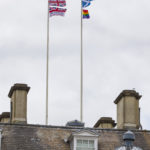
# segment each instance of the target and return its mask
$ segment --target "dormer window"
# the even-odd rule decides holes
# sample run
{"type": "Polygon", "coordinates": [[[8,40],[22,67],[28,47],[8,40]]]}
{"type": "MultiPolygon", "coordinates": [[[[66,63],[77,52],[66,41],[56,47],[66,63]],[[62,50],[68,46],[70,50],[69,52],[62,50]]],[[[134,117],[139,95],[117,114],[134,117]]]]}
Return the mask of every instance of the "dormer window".
{"type": "Polygon", "coordinates": [[[69,139],[71,150],[98,150],[98,134],[92,131],[87,130],[84,130],[80,131],[72,133],[72,134],[69,139]]]}

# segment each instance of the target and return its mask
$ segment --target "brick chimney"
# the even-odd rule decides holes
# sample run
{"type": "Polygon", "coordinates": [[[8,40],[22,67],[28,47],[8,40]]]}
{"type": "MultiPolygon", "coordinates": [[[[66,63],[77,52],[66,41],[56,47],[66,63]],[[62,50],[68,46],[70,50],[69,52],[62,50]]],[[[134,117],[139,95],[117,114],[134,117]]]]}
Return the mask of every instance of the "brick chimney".
{"type": "Polygon", "coordinates": [[[12,86],[9,92],[8,97],[11,98],[11,123],[21,123],[26,124],[27,122],[27,95],[30,88],[27,84],[20,84],[16,83],[18,84],[14,84],[14,86],[12,86]]]}
{"type": "Polygon", "coordinates": [[[117,128],[120,129],[139,129],[140,125],[140,118],[139,105],[139,101],[141,97],[141,95],[134,90],[125,90],[121,92],[119,96],[118,96],[114,102],[116,105],[117,103],[117,128]]]}

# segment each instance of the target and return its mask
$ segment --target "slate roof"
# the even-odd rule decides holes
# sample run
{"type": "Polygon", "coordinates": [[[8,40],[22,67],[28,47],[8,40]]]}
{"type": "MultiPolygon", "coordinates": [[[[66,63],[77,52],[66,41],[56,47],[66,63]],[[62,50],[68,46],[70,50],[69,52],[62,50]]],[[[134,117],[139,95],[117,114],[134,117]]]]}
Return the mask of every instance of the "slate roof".
{"type": "MultiPolygon", "coordinates": [[[[1,123],[0,125],[0,129],[2,129],[2,150],[70,150],[70,146],[68,142],[67,144],[64,139],[66,139],[74,132],[81,130],[89,130],[95,132],[99,134],[98,143],[98,150],[113,150],[117,147],[121,146],[123,143],[122,135],[128,130],[112,129],[104,129],[92,128],[76,127],[56,126],[33,125],[29,124],[28,125],[14,124],[5,124],[1,123]]],[[[142,130],[132,130],[132,131],[135,135],[135,141],[134,145],[138,147],[140,147],[144,150],[150,150],[150,131],[142,130]]]]}

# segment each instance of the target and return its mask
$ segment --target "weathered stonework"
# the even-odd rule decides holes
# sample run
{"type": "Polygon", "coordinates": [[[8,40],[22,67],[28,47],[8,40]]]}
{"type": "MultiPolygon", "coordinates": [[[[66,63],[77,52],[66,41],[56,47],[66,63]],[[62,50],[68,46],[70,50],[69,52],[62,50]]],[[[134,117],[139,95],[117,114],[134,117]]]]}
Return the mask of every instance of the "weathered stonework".
{"type": "Polygon", "coordinates": [[[30,88],[30,87],[27,86],[27,84],[14,84],[14,86],[12,86],[10,90],[8,95],[11,99],[11,123],[27,123],[27,95],[30,88]]]}
{"type": "Polygon", "coordinates": [[[117,128],[120,129],[139,129],[140,125],[140,117],[139,104],[139,100],[141,97],[141,95],[135,91],[133,90],[125,90],[121,92],[119,96],[118,96],[114,102],[116,105],[117,103],[117,128]]]}
{"type": "Polygon", "coordinates": [[[113,118],[109,117],[101,117],[96,123],[94,126],[94,128],[99,128],[110,129],[115,127],[116,125],[115,121],[111,119],[113,118]]]}
{"type": "MultiPolygon", "coordinates": [[[[2,150],[70,150],[70,145],[63,140],[67,138],[72,134],[72,132],[80,130],[88,130],[96,132],[99,134],[98,141],[98,150],[113,150],[117,147],[122,145],[123,141],[122,140],[122,136],[126,131],[127,130],[111,129],[105,129],[85,128],[66,127],[56,126],[46,126],[34,125],[6,124],[0,124],[0,129],[2,129],[2,150]]],[[[135,136],[135,145],[142,148],[144,150],[150,150],[150,131],[135,130],[131,131],[134,132],[135,136]]]]}
{"type": "Polygon", "coordinates": [[[10,112],[3,112],[0,116],[0,122],[3,123],[10,123],[10,112]]]}

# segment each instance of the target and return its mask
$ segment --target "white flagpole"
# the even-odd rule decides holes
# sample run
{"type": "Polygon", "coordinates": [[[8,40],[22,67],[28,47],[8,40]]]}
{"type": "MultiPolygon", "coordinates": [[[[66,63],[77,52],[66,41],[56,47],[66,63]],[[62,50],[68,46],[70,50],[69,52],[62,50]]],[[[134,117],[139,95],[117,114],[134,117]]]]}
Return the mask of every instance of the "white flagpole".
{"type": "Polygon", "coordinates": [[[48,89],[49,85],[48,87],[49,83],[48,85],[49,79],[49,1],[48,3],[48,7],[47,22],[47,53],[46,68],[46,119],[45,122],[47,126],[48,124],[48,89]]]}
{"type": "Polygon", "coordinates": [[[80,70],[81,68],[80,73],[81,73],[80,76],[80,120],[82,123],[83,119],[83,25],[82,14],[83,16],[82,11],[82,0],[81,1],[81,48],[80,61],[81,65],[80,63],[80,70]]]}

